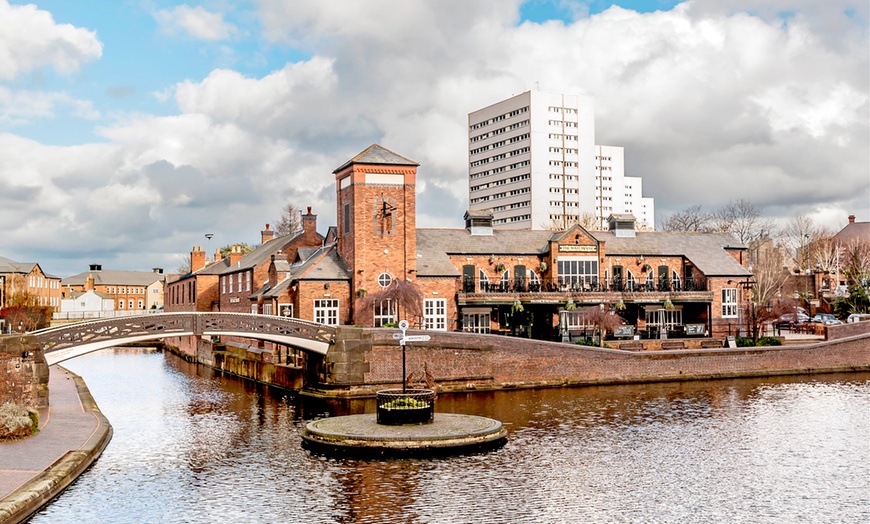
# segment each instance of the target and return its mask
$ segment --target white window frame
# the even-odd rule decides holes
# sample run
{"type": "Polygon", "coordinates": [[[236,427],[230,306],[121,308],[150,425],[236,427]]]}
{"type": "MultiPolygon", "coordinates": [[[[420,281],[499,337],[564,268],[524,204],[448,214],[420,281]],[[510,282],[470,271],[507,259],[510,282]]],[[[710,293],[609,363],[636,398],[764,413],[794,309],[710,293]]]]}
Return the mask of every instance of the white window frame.
{"type": "Polygon", "coordinates": [[[590,285],[597,283],[599,274],[599,262],[596,256],[588,257],[560,257],[556,260],[558,280],[560,286],[566,286],[572,288],[579,288],[586,284],[590,285]]]}
{"type": "Polygon", "coordinates": [[[327,325],[338,325],[339,307],[339,299],[314,299],[313,316],[314,316],[313,320],[316,322],[327,325]]]}
{"type": "Polygon", "coordinates": [[[722,301],[721,314],[722,318],[738,318],[738,288],[723,288],[721,295],[722,301]]]}
{"type": "Polygon", "coordinates": [[[430,330],[447,331],[447,313],[446,315],[447,306],[446,299],[442,298],[426,298],[424,301],[424,329],[430,330]]]}
{"type": "Polygon", "coordinates": [[[395,323],[397,314],[396,311],[397,302],[389,298],[373,305],[374,312],[373,315],[373,323],[374,327],[382,327],[386,324],[391,323],[395,323]]]}
{"type": "Polygon", "coordinates": [[[264,303],[263,306],[263,314],[266,315],[272,315],[273,310],[272,303],[270,302],[268,303],[264,303]]]}
{"type": "Polygon", "coordinates": [[[255,303],[251,305],[251,314],[258,314],[258,305],[255,303]]]}
{"type": "Polygon", "coordinates": [[[291,303],[279,303],[278,306],[277,315],[286,318],[294,318],[294,305],[291,303]]]}
{"type": "Polygon", "coordinates": [[[484,334],[490,333],[491,327],[491,309],[473,308],[467,308],[463,310],[463,331],[468,332],[484,334]]]}

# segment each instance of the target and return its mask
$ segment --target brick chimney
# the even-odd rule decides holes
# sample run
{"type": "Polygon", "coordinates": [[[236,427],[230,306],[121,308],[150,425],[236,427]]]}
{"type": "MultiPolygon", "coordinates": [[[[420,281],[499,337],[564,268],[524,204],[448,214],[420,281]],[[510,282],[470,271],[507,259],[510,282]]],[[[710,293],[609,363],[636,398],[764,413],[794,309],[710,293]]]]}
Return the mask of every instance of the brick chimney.
{"type": "MultiPolygon", "coordinates": [[[[312,206],[307,206],[307,213],[302,216],[302,227],[305,240],[309,242],[313,242],[317,239],[316,225],[317,215],[312,214],[312,206]]],[[[307,245],[314,245],[310,243],[307,245]]]]}
{"type": "Polygon", "coordinates": [[[273,239],[274,239],[274,231],[270,230],[270,224],[265,224],[265,230],[261,231],[261,244],[265,244],[273,239]]]}
{"type": "Polygon", "coordinates": [[[230,262],[230,266],[236,265],[240,261],[243,256],[240,246],[232,246],[231,251],[229,256],[230,262]]]}
{"type": "Polygon", "coordinates": [[[856,216],[854,215],[849,215],[848,218],[849,223],[851,224],[855,223],[856,216]]]}
{"type": "Polygon", "coordinates": [[[85,292],[89,291],[93,291],[95,288],[95,281],[93,275],[89,274],[85,280],[84,285],[84,290],[85,292]]]}
{"type": "Polygon", "coordinates": [[[194,246],[190,254],[190,266],[191,272],[195,272],[205,267],[205,253],[201,246],[194,246]]]}
{"type": "Polygon", "coordinates": [[[215,252],[214,259],[215,262],[220,262],[222,259],[222,255],[219,247],[215,252]]]}

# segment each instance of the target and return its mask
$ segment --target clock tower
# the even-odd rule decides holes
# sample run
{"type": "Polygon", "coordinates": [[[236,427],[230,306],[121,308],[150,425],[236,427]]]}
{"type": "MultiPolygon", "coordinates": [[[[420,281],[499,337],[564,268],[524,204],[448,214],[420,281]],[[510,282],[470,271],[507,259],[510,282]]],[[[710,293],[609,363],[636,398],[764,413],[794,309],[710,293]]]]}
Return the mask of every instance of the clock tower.
{"type": "MultiPolygon", "coordinates": [[[[388,287],[394,279],[416,279],[416,196],[415,191],[417,163],[376,144],[366,149],[334,171],[337,193],[338,251],[348,265],[352,275],[351,288],[352,298],[388,287]]],[[[353,322],[369,326],[371,312],[354,311],[353,322]]]]}

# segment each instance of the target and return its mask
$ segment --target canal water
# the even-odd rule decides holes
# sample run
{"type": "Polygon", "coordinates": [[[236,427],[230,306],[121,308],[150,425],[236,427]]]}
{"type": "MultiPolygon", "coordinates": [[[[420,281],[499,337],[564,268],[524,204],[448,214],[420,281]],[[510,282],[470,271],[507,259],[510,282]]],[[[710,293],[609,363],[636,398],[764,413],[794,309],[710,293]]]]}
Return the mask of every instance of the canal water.
{"type": "Polygon", "coordinates": [[[100,459],[76,483],[31,520],[35,523],[96,522],[129,523],[159,522],[196,523],[229,522],[346,523],[767,522],[870,523],[870,373],[449,395],[439,396],[436,411],[474,414],[500,419],[510,431],[508,444],[496,452],[440,459],[361,460],[316,457],[299,447],[305,421],[326,415],[374,412],[373,401],[358,401],[335,404],[304,401],[283,392],[225,376],[159,352],[131,348],[95,352],[63,364],[84,378],[97,402],[114,427],[114,437],[100,459]]]}

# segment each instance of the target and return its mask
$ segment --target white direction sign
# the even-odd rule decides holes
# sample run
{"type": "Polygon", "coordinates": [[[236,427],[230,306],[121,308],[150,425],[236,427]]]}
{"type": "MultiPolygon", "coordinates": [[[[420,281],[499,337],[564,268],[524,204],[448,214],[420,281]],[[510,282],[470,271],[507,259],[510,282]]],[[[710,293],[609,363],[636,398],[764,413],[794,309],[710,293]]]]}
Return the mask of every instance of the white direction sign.
{"type": "Polygon", "coordinates": [[[428,335],[408,335],[402,339],[406,342],[428,341],[432,338],[428,335]]]}
{"type": "Polygon", "coordinates": [[[403,338],[403,334],[401,333],[393,333],[392,336],[393,339],[401,339],[403,338]]]}

